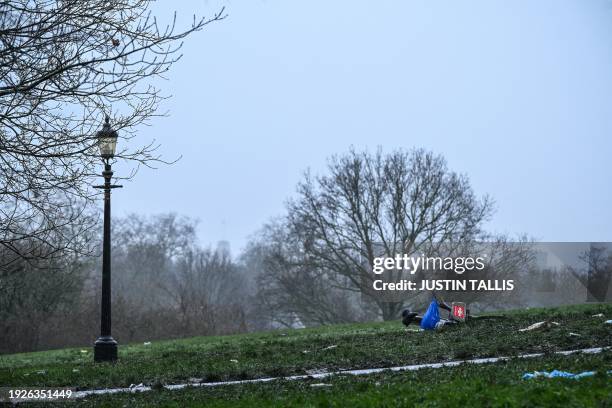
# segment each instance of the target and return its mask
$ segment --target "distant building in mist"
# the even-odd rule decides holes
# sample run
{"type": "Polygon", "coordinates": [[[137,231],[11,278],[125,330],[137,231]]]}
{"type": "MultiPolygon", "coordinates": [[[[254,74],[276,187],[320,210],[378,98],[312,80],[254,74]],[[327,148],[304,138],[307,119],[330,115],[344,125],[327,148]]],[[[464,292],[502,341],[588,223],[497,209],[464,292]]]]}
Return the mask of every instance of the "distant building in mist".
{"type": "Polygon", "coordinates": [[[224,240],[220,240],[219,242],[218,240],[216,251],[220,254],[228,256],[230,256],[231,252],[231,249],[229,241],[224,240]]]}

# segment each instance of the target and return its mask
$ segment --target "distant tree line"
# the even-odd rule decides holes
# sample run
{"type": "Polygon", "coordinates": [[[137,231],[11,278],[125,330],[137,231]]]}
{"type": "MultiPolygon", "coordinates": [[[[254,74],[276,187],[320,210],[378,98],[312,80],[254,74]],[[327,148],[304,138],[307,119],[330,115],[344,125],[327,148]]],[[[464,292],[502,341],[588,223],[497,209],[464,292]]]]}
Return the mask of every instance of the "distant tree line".
{"type": "MultiPolygon", "coordinates": [[[[123,342],[130,342],[200,335],[236,333],[259,329],[255,319],[251,318],[253,299],[252,283],[243,266],[234,261],[226,250],[203,248],[196,244],[196,221],[171,214],[151,217],[131,216],[116,219],[113,234],[113,334],[123,342]]],[[[25,260],[14,264],[10,271],[4,270],[0,278],[0,352],[4,353],[90,344],[99,330],[100,296],[100,260],[96,257],[79,257],[71,253],[71,256],[44,259],[35,266],[25,260]]]]}

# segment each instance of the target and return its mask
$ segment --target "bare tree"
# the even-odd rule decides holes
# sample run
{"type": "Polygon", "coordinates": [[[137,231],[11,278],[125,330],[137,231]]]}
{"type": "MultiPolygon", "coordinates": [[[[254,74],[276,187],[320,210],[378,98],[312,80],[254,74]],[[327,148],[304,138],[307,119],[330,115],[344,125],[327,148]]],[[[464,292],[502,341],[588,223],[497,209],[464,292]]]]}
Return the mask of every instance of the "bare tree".
{"type": "MultiPolygon", "coordinates": [[[[370,269],[375,256],[435,252],[441,245],[448,247],[475,239],[480,234],[483,221],[492,213],[492,203],[488,197],[478,198],[472,190],[467,177],[448,170],[444,157],[419,149],[408,151],[397,151],[384,155],[380,150],[373,154],[350,151],[347,155],[331,157],[328,167],[328,174],[316,177],[307,173],[304,179],[298,186],[298,196],[288,204],[288,233],[299,241],[310,269],[324,271],[336,288],[366,295],[371,284],[367,278],[372,276],[370,269]]],[[[381,318],[385,320],[395,319],[404,305],[404,301],[387,301],[375,297],[381,318]]]]}
{"type": "Polygon", "coordinates": [[[114,312],[118,317],[116,327],[118,335],[124,334],[130,339],[145,335],[156,338],[172,335],[177,336],[213,334],[242,331],[246,330],[245,306],[248,302],[247,282],[243,277],[240,268],[226,251],[203,249],[198,246],[196,230],[197,222],[190,218],[170,213],[146,217],[132,214],[116,222],[113,268],[116,273],[114,294],[116,305],[114,312]],[[135,317],[141,318],[142,322],[134,323],[135,317]],[[143,324],[150,319],[151,325],[143,324]],[[143,330],[143,325],[152,327],[143,330]]]}
{"type": "MultiPolygon", "coordinates": [[[[223,9],[209,18],[196,19],[185,29],[176,29],[176,15],[169,25],[160,26],[150,11],[152,0],[90,0],[74,1],[52,0],[2,0],[0,6],[0,245],[14,254],[10,262],[42,256],[41,248],[45,248],[48,255],[58,252],[52,243],[61,242],[73,249],[82,249],[68,236],[57,239],[58,230],[82,220],[81,213],[70,204],[77,200],[89,205],[93,194],[89,186],[98,166],[94,137],[105,114],[113,116],[113,124],[123,138],[133,138],[136,127],[155,114],[163,96],[151,80],[163,76],[180,57],[181,39],[224,17],[223,9]]],[[[119,151],[116,157],[147,165],[159,160],[155,143],[119,151]]]]}
{"type": "Polygon", "coordinates": [[[609,301],[612,296],[612,246],[608,243],[591,243],[589,250],[580,255],[580,260],[584,262],[585,270],[576,270],[576,268],[567,268],[577,280],[581,282],[584,287],[587,291],[587,300],[590,301],[602,302],[609,301]]]}
{"type": "Polygon", "coordinates": [[[164,287],[166,293],[169,297],[181,324],[181,332],[202,335],[206,334],[233,333],[247,330],[246,318],[246,306],[249,298],[245,283],[245,279],[239,267],[231,259],[230,254],[223,251],[195,249],[179,259],[171,270],[164,287]]]}
{"type": "Polygon", "coordinates": [[[298,322],[307,326],[343,323],[376,319],[376,314],[371,312],[371,305],[362,304],[360,295],[352,292],[337,288],[337,281],[329,276],[334,272],[319,267],[316,262],[309,262],[308,254],[302,249],[303,245],[295,235],[291,234],[282,219],[270,223],[263,227],[258,236],[251,240],[243,258],[247,268],[255,268],[257,272],[257,303],[258,317],[263,317],[273,326],[293,327],[298,322]]]}
{"type": "MultiPolygon", "coordinates": [[[[62,256],[38,260],[34,263],[22,259],[12,262],[5,268],[0,269],[0,353],[34,350],[41,346],[49,346],[43,332],[50,330],[50,325],[56,322],[55,316],[60,314],[64,316],[73,315],[76,307],[78,310],[79,293],[83,288],[86,274],[91,265],[91,258],[80,258],[71,253],[61,251],[62,256]],[[40,273],[42,269],[46,273],[40,273]]],[[[0,263],[7,256],[12,258],[12,252],[0,247],[0,263]]],[[[47,250],[39,247],[43,253],[47,250]]],[[[71,319],[64,318],[64,322],[71,319]]]]}
{"type": "MultiPolygon", "coordinates": [[[[442,271],[435,271],[437,278],[452,280],[498,281],[499,282],[512,280],[514,289],[502,291],[480,291],[476,290],[456,291],[437,291],[436,294],[441,298],[454,301],[461,301],[468,304],[472,312],[507,309],[513,306],[522,306],[524,301],[523,295],[533,282],[533,272],[534,260],[533,241],[524,236],[519,236],[511,240],[508,236],[483,233],[478,235],[478,240],[465,240],[458,246],[454,246],[453,251],[444,255],[455,257],[480,257],[484,259],[484,268],[480,270],[471,270],[463,274],[457,274],[454,270],[442,271]]],[[[425,301],[430,302],[429,297],[425,301]]]]}

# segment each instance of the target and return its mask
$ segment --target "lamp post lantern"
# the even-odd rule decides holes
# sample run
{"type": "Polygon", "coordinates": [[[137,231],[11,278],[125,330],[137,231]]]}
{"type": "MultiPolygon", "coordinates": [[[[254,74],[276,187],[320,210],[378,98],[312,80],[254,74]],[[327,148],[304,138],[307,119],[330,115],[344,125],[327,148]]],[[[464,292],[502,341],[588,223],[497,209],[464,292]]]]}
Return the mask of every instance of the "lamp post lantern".
{"type": "Polygon", "coordinates": [[[110,160],[114,157],[118,135],[111,127],[109,122],[110,120],[107,115],[102,129],[96,134],[100,155],[104,163],[104,171],[101,173],[104,178],[104,185],[94,186],[104,190],[104,210],[103,233],[102,281],[101,318],[101,332],[94,346],[94,362],[117,361],[117,343],[113,338],[111,334],[111,247],[110,243],[111,227],[111,201],[111,189],[120,187],[122,186],[110,184],[113,173],[111,167],[110,160]]]}

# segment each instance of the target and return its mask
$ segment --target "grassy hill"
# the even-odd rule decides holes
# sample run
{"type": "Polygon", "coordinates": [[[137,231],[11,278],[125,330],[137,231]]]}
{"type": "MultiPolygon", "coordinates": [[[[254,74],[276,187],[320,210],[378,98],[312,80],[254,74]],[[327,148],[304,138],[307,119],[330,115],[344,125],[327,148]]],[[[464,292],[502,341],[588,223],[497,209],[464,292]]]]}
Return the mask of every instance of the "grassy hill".
{"type": "MultiPolygon", "coordinates": [[[[231,336],[202,337],[180,340],[121,346],[117,364],[93,364],[91,347],[0,356],[0,386],[71,386],[83,389],[127,386],[141,383],[156,386],[193,380],[210,381],[272,377],[361,368],[383,367],[503,355],[511,356],[527,352],[545,352],[612,345],[612,326],[603,323],[612,316],[612,304],[598,304],[511,312],[503,319],[482,320],[436,332],[408,331],[398,322],[356,324],[231,336]],[[540,320],[551,320],[561,324],[547,329],[523,332],[517,330],[540,320]],[[605,317],[592,317],[601,312],[605,317]]],[[[178,391],[156,390],[148,393],[90,397],[76,405],[106,404],[113,406],[125,404],[148,406],[156,402],[171,406],[207,405],[216,406],[236,405],[249,406],[283,405],[346,406],[435,404],[450,405],[518,405],[556,404],[565,406],[612,405],[612,379],[602,375],[580,380],[555,379],[521,380],[522,374],[527,371],[560,369],[570,371],[597,370],[604,371],[612,368],[612,351],[596,355],[548,356],[535,359],[510,361],[483,366],[466,366],[395,373],[386,372],[361,377],[339,376],[322,380],[288,381],[209,388],[194,388],[178,391]]]]}

